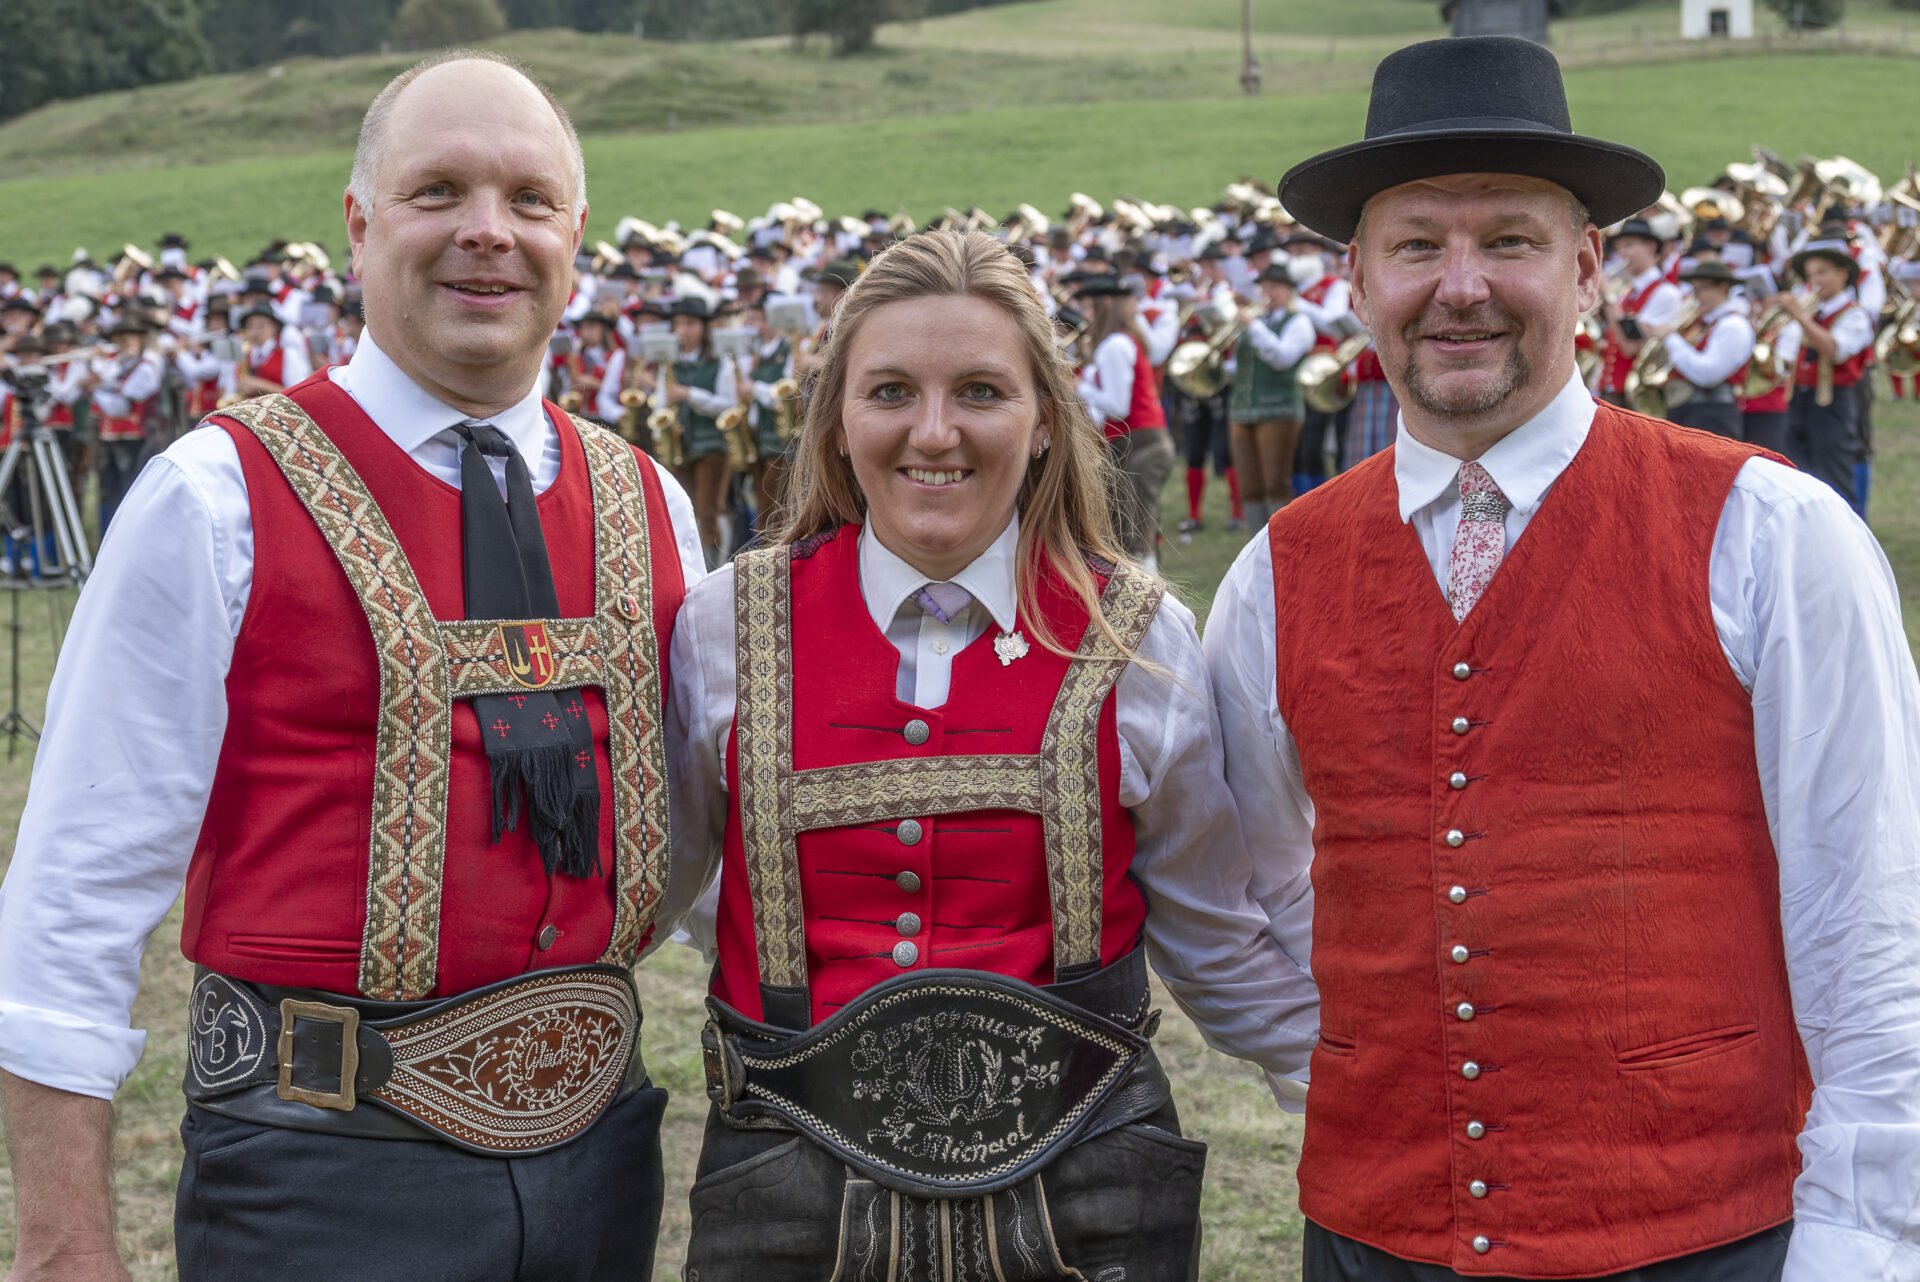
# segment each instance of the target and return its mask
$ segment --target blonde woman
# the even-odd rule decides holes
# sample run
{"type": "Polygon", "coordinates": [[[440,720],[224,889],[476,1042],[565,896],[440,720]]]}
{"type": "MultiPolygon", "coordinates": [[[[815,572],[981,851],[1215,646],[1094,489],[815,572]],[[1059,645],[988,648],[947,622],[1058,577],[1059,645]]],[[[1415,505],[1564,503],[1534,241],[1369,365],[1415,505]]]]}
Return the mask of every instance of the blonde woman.
{"type": "Polygon", "coordinates": [[[1195,1276],[1204,1145],[1184,1137],[1154,1051],[1145,966],[1149,959],[1210,1042],[1283,1075],[1297,1071],[1315,1036],[1312,985],[1263,930],[1225,781],[1192,615],[1116,546],[1106,505],[1111,468],[1023,268],[997,241],[978,233],[931,232],[885,250],[846,293],[810,393],[789,523],[776,546],[742,555],[689,598],[672,645],[673,734],[687,778],[675,791],[676,877],[704,878],[718,862],[716,965],[704,1048],[713,1108],[692,1200],[688,1274],[705,1282],[1096,1278],[1175,1282],[1195,1276]]]}

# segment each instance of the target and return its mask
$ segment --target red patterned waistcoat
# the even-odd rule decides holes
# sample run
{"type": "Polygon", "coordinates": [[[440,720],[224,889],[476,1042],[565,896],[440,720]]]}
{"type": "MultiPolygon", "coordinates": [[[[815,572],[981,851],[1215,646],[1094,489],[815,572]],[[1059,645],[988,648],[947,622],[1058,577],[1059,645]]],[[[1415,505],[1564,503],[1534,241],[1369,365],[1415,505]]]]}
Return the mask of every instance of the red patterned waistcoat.
{"type": "Polygon", "coordinates": [[[190,960],[246,980],[399,1001],[461,993],[532,969],[634,958],[665,880],[666,786],[661,729],[670,628],[685,591],[669,516],[653,466],[612,435],[546,407],[562,441],[560,476],[537,500],[564,619],[512,622],[523,645],[545,640],[551,667],[517,674],[505,628],[464,618],[460,492],[423,470],[322,373],[289,391],[241,403],[211,420],[235,441],[246,481],[254,531],[253,583],[226,684],[229,720],[203,828],[188,872],[182,949],[190,960]],[[492,842],[489,771],[471,695],[511,693],[544,678],[569,715],[586,717],[593,727],[602,794],[599,876],[548,876],[525,823],[492,842]]]}
{"type": "Polygon", "coordinates": [[[1416,535],[1399,517],[1391,449],[1284,509],[1272,524],[1279,711],[1294,737],[1315,816],[1313,970],[1324,1000],[1299,1177],[1302,1211],[1318,1224],[1398,1255],[1474,1275],[1570,1277],[1612,1273],[1732,1241],[1788,1220],[1810,1082],[1787,987],[1777,873],[1756,767],[1751,700],[1728,667],[1709,606],[1708,563],[1720,512],[1737,472],[1758,450],[1602,406],[1585,441],[1465,622],[1456,623],[1416,535]]]}
{"type": "MultiPolygon", "coordinates": [[[[1038,643],[1024,614],[1015,629],[1028,643],[1024,654],[1002,662],[993,627],[953,659],[951,695],[940,708],[920,708],[895,697],[898,653],[874,623],[859,590],[858,526],[800,544],[745,554],[735,562],[739,700],[726,760],[730,800],[717,924],[719,961],[713,993],[750,1018],[763,1019],[767,987],[794,1003],[804,993],[814,1023],[889,976],[930,967],[980,969],[1041,985],[1118,961],[1136,944],[1145,918],[1145,898],[1128,874],[1134,851],[1133,820],[1118,800],[1120,761],[1113,688],[1121,663],[1056,656],[1038,643]]],[[[1159,587],[1146,576],[1128,571],[1104,580],[1104,608],[1121,636],[1136,644],[1158,607],[1159,587]]],[[[1062,586],[1043,586],[1043,608],[1057,638],[1093,656],[1111,653],[1083,609],[1062,586]]]]}

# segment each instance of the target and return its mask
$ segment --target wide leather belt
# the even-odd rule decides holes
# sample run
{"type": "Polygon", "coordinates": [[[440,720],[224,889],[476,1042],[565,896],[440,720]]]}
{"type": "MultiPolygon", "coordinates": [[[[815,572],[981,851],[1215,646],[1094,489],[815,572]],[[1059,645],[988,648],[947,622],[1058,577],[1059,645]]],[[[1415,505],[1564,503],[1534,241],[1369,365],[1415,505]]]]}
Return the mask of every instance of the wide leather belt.
{"type": "Polygon", "coordinates": [[[1137,1032],[1021,981],[978,971],[935,969],[903,975],[868,990],[821,1024],[798,1034],[752,1021],[713,997],[702,1041],[708,1096],[734,1126],[784,1126],[806,1134],[867,1178],[898,1192],[939,1199],[999,1192],[1041,1169],[1068,1146],[1153,1112],[1168,1101],[1170,1090],[1149,1045],[1157,1012],[1137,1032]]]}
{"type": "Polygon", "coordinates": [[[497,1156],[522,1156],[554,1148],[581,1135],[642,1069],[636,1049],[642,1013],[631,977],[623,968],[596,965],[534,972],[442,1001],[387,1004],[300,990],[270,989],[202,969],[192,994],[185,1093],[189,1100],[225,1115],[298,1129],[390,1138],[436,1138],[470,1151],[497,1156]]]}

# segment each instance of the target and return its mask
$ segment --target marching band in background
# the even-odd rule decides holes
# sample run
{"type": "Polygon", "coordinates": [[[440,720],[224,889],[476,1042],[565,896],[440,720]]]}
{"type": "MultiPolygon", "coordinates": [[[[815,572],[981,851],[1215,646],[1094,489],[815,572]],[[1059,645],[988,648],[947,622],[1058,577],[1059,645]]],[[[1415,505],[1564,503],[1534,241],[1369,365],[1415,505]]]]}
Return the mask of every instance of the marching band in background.
{"type": "MultiPolygon", "coordinates": [[[[980,207],[946,210],[935,225],[994,234],[1019,255],[1127,483],[1114,498],[1128,552],[1151,566],[1159,556],[1161,492],[1182,458],[1188,511],[1175,534],[1184,543],[1202,528],[1209,467],[1226,486],[1231,533],[1258,527],[1292,498],[1390,444],[1399,409],[1349,297],[1345,248],[1291,222],[1270,190],[1234,181],[1212,206],[1189,208],[1075,194],[1059,219],[1024,203],[1000,221],[980,207]]],[[[1870,486],[1875,365],[1894,399],[1920,395],[1920,182],[1912,169],[1892,186],[1843,156],[1788,165],[1759,145],[1753,157],[1606,230],[1607,291],[1575,342],[1585,382],[1600,400],[1777,451],[1830,484],[1864,515],[1870,486]]],[[[806,379],[830,333],[834,303],[877,253],[917,229],[905,214],[828,217],[818,204],[796,197],[749,221],[717,208],[699,231],[628,217],[576,260],[576,288],[551,344],[549,393],[569,409],[617,429],[673,470],[693,497],[708,564],[719,565],[778,526],[806,379]]],[[[0,260],[0,347],[8,365],[45,364],[50,377],[40,414],[77,480],[96,475],[102,530],[141,465],[211,410],[285,387],[352,355],[363,323],[356,285],[316,243],[273,241],[241,270],[219,255],[191,261],[187,239],[170,231],[151,254],[130,243],[104,267],[78,248],[65,270],[42,264],[30,279],[0,260]]],[[[5,440],[27,407],[10,399],[5,440]]]]}

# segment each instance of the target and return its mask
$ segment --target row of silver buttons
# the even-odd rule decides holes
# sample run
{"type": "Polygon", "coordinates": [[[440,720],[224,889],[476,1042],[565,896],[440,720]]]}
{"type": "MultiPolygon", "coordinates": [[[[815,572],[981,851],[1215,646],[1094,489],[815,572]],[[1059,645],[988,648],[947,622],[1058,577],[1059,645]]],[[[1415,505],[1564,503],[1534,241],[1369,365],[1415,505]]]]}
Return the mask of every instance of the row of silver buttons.
{"type": "MultiPolygon", "coordinates": [[[[1491,1189],[1485,1180],[1474,1178],[1468,1183],[1467,1190],[1474,1199],[1485,1199],[1491,1189]]],[[[1460,828],[1446,830],[1443,839],[1448,847],[1457,849],[1463,846],[1468,838],[1460,828]]],[[[1448,726],[1456,736],[1465,736],[1472,728],[1472,722],[1465,716],[1455,716],[1448,726]]],[[[1471,780],[1462,770],[1449,773],[1447,783],[1453,791],[1463,791],[1471,780]]],[[[1448,955],[1455,964],[1465,964],[1473,954],[1465,944],[1454,944],[1448,955]]],[[[1478,1012],[1471,1002],[1461,1001],[1454,1009],[1457,1018],[1463,1022],[1472,1021],[1478,1012]]],[[[1487,1134],[1486,1124],[1476,1119],[1466,1123],[1465,1132],[1470,1139],[1479,1140],[1487,1134]]],[[[1492,1241],[1486,1235],[1476,1235],[1471,1239],[1470,1246],[1477,1254],[1487,1254],[1492,1248],[1492,1241]]],[[[1456,905],[1464,903],[1470,894],[1464,886],[1455,885],[1449,888],[1447,895],[1449,902],[1456,905]]],[[[1467,1080],[1476,1080],[1483,1070],[1477,1062],[1468,1059],[1461,1067],[1461,1075],[1467,1080]]],[[[1452,676],[1463,683],[1472,676],[1472,668],[1467,662],[1457,662],[1451,669],[1452,676]]]]}

